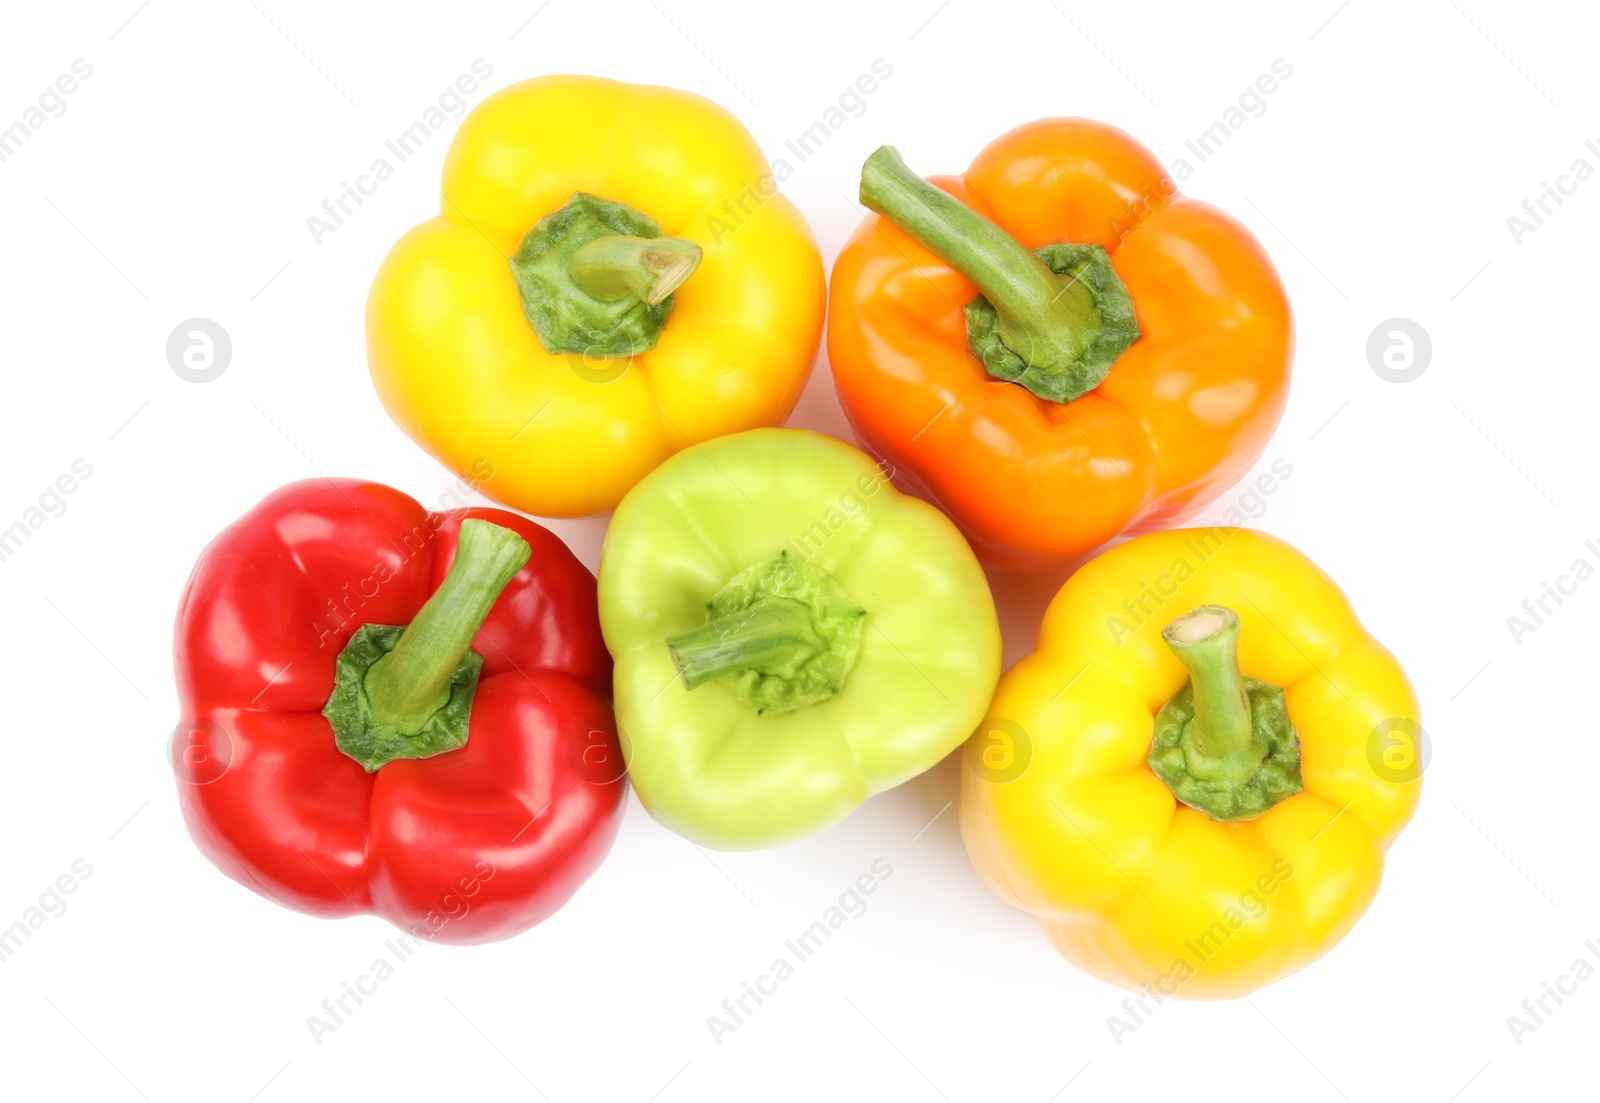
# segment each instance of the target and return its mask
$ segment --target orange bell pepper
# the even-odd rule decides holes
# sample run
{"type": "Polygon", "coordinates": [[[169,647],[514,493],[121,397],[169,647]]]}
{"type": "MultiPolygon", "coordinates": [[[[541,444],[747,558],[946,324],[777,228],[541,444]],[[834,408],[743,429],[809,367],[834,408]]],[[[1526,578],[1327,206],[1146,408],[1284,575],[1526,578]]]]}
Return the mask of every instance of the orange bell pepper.
{"type": "Polygon", "coordinates": [[[891,146],[876,151],[863,168],[861,199],[872,210],[834,264],[827,343],[840,401],[864,447],[892,465],[902,483],[950,513],[987,563],[1006,569],[1053,569],[1070,563],[1120,534],[1163,528],[1195,513],[1250,470],[1280,419],[1287,396],[1293,348],[1292,319],[1284,289],[1264,249],[1242,225],[1214,207],[1182,196],[1159,162],[1126,133],[1090,120],[1063,117],[1026,124],[984,148],[963,177],[916,178],[891,146]]]}

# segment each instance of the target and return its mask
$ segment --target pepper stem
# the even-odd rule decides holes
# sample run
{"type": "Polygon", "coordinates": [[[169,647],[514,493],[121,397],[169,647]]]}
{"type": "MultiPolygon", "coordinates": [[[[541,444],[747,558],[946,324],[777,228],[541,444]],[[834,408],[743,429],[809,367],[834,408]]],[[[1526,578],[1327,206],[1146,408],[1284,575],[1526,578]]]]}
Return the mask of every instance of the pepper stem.
{"type": "Polygon", "coordinates": [[[759,599],[745,609],[686,632],[666,642],[685,687],[691,690],[730,672],[756,668],[767,674],[792,674],[827,647],[813,627],[810,607],[802,601],[784,597],[768,597],[759,599]]]}
{"type": "Polygon", "coordinates": [[[975,284],[982,294],[967,310],[968,344],[994,377],[1019,383],[1046,399],[1066,403],[1097,386],[1123,351],[1140,336],[1129,295],[1101,246],[1058,243],[1032,253],[998,225],[910,171],[895,148],[885,145],[869,156],[862,169],[860,197],[863,204],[888,219],[975,284]]]}
{"type": "Polygon", "coordinates": [[[1206,604],[1176,618],[1162,632],[1163,639],[1190,673],[1190,680],[1158,713],[1148,762],[1178,799],[1220,821],[1252,819],[1303,788],[1298,737],[1288,715],[1283,689],[1242,675],[1237,655],[1241,621],[1231,608],[1206,604]]]}
{"type": "MultiPolygon", "coordinates": [[[[1246,767],[1245,776],[1253,772],[1260,759],[1249,755],[1252,747],[1251,706],[1236,655],[1240,628],[1237,614],[1222,606],[1202,606],[1175,619],[1163,630],[1163,640],[1190,672],[1193,697],[1194,748],[1203,764],[1213,769],[1232,762],[1246,767]]],[[[1197,762],[1190,760],[1191,772],[1197,762]]]]}
{"type": "Polygon", "coordinates": [[[595,239],[575,251],[569,259],[568,274],[575,285],[593,298],[608,302],[634,297],[652,306],[662,302],[693,274],[703,257],[703,249],[693,242],[679,237],[645,238],[622,235],[613,235],[595,239]]]}
{"type": "Polygon", "coordinates": [[[561,208],[544,216],[523,238],[509,264],[527,319],[542,347],[551,355],[579,354],[588,359],[627,358],[654,349],[673,308],[672,294],[697,268],[704,254],[700,247],[687,239],[664,236],[660,227],[650,216],[621,203],[578,191],[561,208]]]}
{"type": "Polygon", "coordinates": [[[763,715],[791,711],[838,696],[859,654],[866,615],[827,571],[783,550],[740,571],[706,602],[706,622],[665,641],[684,686],[691,691],[715,680],[734,698],[763,715]]]}
{"type": "Polygon", "coordinates": [[[445,578],[404,631],[395,646],[367,669],[363,684],[372,722],[408,735],[416,734],[450,700],[452,676],[471,648],[471,643],[503,590],[532,556],[530,546],[517,533],[486,521],[468,518],[460,526],[455,557],[445,578]]]}
{"type": "Polygon", "coordinates": [[[885,217],[969,279],[1010,323],[1036,329],[1059,328],[1063,338],[1074,345],[1076,329],[1090,321],[1075,300],[1061,296],[1062,284],[1042,261],[996,224],[912,172],[894,146],[882,146],[867,158],[862,171],[860,195],[863,204],[885,217]]]}

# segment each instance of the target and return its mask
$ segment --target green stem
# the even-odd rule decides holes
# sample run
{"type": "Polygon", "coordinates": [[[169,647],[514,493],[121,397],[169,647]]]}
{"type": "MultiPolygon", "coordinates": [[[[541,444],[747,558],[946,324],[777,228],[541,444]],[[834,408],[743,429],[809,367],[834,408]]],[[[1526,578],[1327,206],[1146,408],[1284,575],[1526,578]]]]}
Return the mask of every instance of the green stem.
{"type": "Polygon", "coordinates": [[[1062,281],[1036,256],[1000,227],[910,170],[895,147],[883,146],[869,156],[862,169],[860,196],[864,205],[883,215],[974,283],[1003,317],[1041,330],[1056,322],[1068,333],[1091,320],[1073,302],[1059,302],[1062,281]]]}
{"type": "Polygon", "coordinates": [[[703,256],[701,246],[682,238],[645,238],[622,235],[613,235],[595,239],[573,252],[568,263],[568,273],[574,284],[593,298],[603,301],[614,301],[634,297],[650,305],[659,304],[675,291],[697,268],[703,256]]]}
{"type": "Polygon", "coordinates": [[[1057,243],[1032,253],[998,225],[910,171],[894,147],[882,146],[866,160],[861,175],[860,200],[955,268],[982,292],[967,309],[968,342],[993,377],[1020,383],[1042,397],[1059,402],[1070,401],[1098,385],[1117,358],[1140,336],[1129,295],[1101,246],[1057,243]]]}
{"type": "MultiPolygon", "coordinates": [[[[1250,752],[1252,745],[1251,708],[1243,675],[1236,660],[1240,626],[1236,613],[1222,606],[1202,606],[1175,619],[1162,631],[1164,641],[1190,672],[1194,713],[1194,745],[1206,763],[1218,766],[1250,752]]],[[[1251,773],[1259,761],[1258,757],[1248,763],[1251,773]]]]}
{"type": "Polygon", "coordinates": [[[1191,674],[1188,683],[1165,704],[1156,717],[1148,763],[1179,800],[1222,822],[1253,819],[1303,788],[1298,737],[1288,713],[1283,689],[1243,675],[1236,657],[1241,627],[1237,613],[1225,607],[1207,604],[1182,615],[1166,626],[1162,638],[1191,674]]]}
{"type": "Polygon", "coordinates": [[[829,573],[785,549],[740,571],[706,602],[706,623],[665,641],[685,687],[692,691],[715,679],[728,694],[762,715],[788,712],[838,696],[859,654],[866,615],[829,573]]]}
{"type": "Polygon", "coordinates": [[[529,560],[532,549],[517,533],[485,521],[469,518],[460,525],[455,558],[441,584],[406,628],[393,648],[369,667],[363,683],[372,722],[408,734],[416,734],[450,700],[452,675],[470,650],[472,642],[504,588],[529,560]]]}
{"type": "Polygon", "coordinates": [[[658,224],[646,214],[620,203],[579,191],[559,209],[543,217],[524,237],[509,262],[527,320],[541,344],[549,354],[579,354],[588,359],[627,358],[654,348],[673,308],[672,292],[693,274],[704,255],[700,247],[687,239],[664,237],[658,224]]]}
{"type": "Polygon", "coordinates": [[[686,632],[666,642],[686,688],[694,689],[725,674],[748,669],[768,671],[796,670],[827,647],[813,627],[810,605],[788,597],[763,597],[746,608],[686,632]]]}

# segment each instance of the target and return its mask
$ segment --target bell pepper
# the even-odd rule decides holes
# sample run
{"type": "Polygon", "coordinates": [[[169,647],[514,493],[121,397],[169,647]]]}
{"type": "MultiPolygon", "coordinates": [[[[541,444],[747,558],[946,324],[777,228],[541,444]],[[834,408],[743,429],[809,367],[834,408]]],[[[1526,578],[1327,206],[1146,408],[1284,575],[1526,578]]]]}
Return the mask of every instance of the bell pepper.
{"type": "Polygon", "coordinates": [[[1006,569],[1054,569],[1075,561],[1120,534],[1165,528],[1201,509],[1251,468],[1282,416],[1290,374],[1293,326],[1285,292],[1270,261],[1249,232],[1218,209],[1182,196],[1154,156],[1121,130],[1085,119],[1059,118],[1025,124],[984,148],[963,177],[915,177],[892,147],[881,148],[865,161],[860,200],[872,211],[839,254],[831,281],[828,349],[840,401],[864,448],[895,466],[898,481],[947,510],[989,564],[1006,569]]]}
{"type": "Polygon", "coordinates": [[[719,439],[677,454],[629,491],[611,521],[599,568],[600,622],[613,657],[619,730],[631,781],[643,805],[658,821],[702,845],[731,850],[766,847],[797,839],[842,819],[868,797],[919,775],[961,744],[982,716],[999,674],[1001,644],[995,607],[981,567],[953,524],[930,505],[899,493],[868,457],[840,440],[803,430],[761,429],[719,439]]]}
{"type": "Polygon", "coordinates": [[[1050,941],[1069,960],[1108,982],[1163,998],[1234,998],[1295,972],[1338,944],[1367,909],[1379,887],[1385,853],[1414,812],[1419,798],[1422,740],[1418,705],[1403,670],[1365,631],[1337,586],[1301,553],[1277,539],[1250,530],[1217,528],[1148,533],[1089,562],[1062,587],[1045,614],[1037,650],[1009,671],[963,756],[959,825],[979,875],[999,897],[1038,916],[1050,941]]]}
{"type": "Polygon", "coordinates": [[[184,818],[199,849],[225,874],[277,903],[321,917],[374,913],[426,940],[470,944],[510,937],[545,919],[565,903],[607,854],[621,821],[625,784],[608,698],[610,663],[598,631],[594,579],[556,537],[524,518],[500,510],[472,508],[433,514],[396,490],[368,481],[321,479],[286,485],[225,530],[202,553],[183,594],[176,625],[175,666],[184,720],[175,732],[171,754],[184,818]]]}
{"type": "Polygon", "coordinates": [[[778,187],[758,146],[731,113],[692,93],[580,76],[546,76],[513,85],[487,98],[464,119],[446,157],[440,214],[405,233],[384,260],[371,287],[366,316],[369,369],[384,409],[409,436],[460,476],[492,468],[480,489],[496,500],[539,516],[572,517],[605,513],[643,475],[683,447],[718,436],[787,419],[817,357],[825,304],[824,273],[811,229],[778,187]]]}

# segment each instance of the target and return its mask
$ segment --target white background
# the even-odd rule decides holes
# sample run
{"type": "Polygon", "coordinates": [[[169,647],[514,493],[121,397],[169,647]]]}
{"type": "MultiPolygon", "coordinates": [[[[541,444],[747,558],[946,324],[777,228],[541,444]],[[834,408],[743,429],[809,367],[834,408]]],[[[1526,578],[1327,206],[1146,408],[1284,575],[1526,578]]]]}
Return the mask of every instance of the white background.
{"type": "MultiPolygon", "coordinates": [[[[79,57],[94,74],[0,170],[0,266],[5,386],[0,528],[12,523],[79,457],[94,473],[0,570],[6,724],[0,774],[0,926],[10,925],[78,858],[94,872],[0,970],[0,1095],[108,1100],[845,1098],[1063,1100],[1120,1097],[1485,1100],[1589,1093],[1600,983],[1586,982],[1518,1045],[1506,1022],[1600,937],[1593,850],[1596,580],[1582,583],[1538,630],[1515,641],[1506,619],[1581,557],[1599,566],[1600,511],[1593,501],[1597,180],[1588,180],[1519,245],[1505,220],[1580,157],[1599,170],[1595,17],[1570,4],[1440,2],[1116,6],[1064,0],[699,5],[686,0],[455,5],[125,1],[96,5],[8,5],[0,27],[0,127],[21,115],[79,57]],[[775,852],[708,855],[652,822],[632,799],[613,855],[563,912],[529,934],[487,948],[424,947],[319,1047],[306,1019],[372,963],[392,929],[375,918],[322,922],[268,904],[213,870],[185,836],[163,747],[178,716],[170,663],[172,614],[194,557],[215,532],[281,483],[322,473],[376,477],[436,506],[454,481],[388,422],[366,378],[361,315],[371,274],[395,237],[433,212],[451,123],[320,246],[305,221],[480,57],[495,69],[487,88],[566,70],[689,87],[726,105],[795,173],[784,189],[808,213],[828,263],[862,213],[852,200],[861,159],[891,141],[920,172],[955,171],[1010,126],[1050,114],[1084,114],[1126,127],[1166,162],[1190,159],[1185,191],[1225,207],[1255,231],[1279,266],[1297,314],[1298,352],[1288,413],[1265,455],[1295,469],[1255,524],[1292,540],[1335,576],[1414,679],[1434,749],[1419,814],[1392,850],[1381,895],[1351,936],[1315,966],[1244,1001],[1165,1005],[1119,1043],[1108,1026],[1125,996],[1058,959],[1030,918],[992,899],[970,868],[956,828],[954,758],[818,836],[775,852]],[[706,1020],[880,857],[894,873],[854,918],[719,1047],[706,1020]],[[216,319],[232,335],[233,363],[209,385],[181,381],[164,358],[169,331],[194,315],[216,319]],[[1433,361],[1414,383],[1386,382],[1367,363],[1368,334],[1397,315],[1431,334],[1433,361]],[[782,149],[880,57],[894,75],[803,165],[782,149]],[[1204,165],[1184,148],[1281,57],[1294,74],[1204,165]]],[[[1039,611],[1060,580],[997,580],[1011,662],[1030,647],[1039,611]]],[[[848,435],[822,359],[793,423],[848,435]]],[[[598,520],[552,525],[593,568],[605,526],[598,520]]]]}

